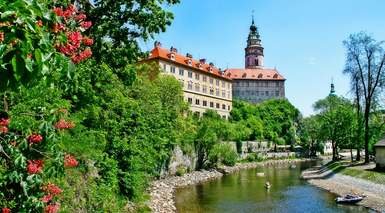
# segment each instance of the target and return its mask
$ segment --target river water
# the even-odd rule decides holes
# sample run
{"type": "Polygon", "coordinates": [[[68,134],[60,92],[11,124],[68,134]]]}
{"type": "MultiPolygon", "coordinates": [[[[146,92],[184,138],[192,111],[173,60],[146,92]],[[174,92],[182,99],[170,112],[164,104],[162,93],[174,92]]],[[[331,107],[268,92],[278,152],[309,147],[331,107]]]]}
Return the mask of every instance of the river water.
{"type": "Polygon", "coordinates": [[[336,204],[334,200],[337,196],[310,185],[305,181],[300,179],[301,171],[315,164],[316,163],[298,163],[295,168],[277,166],[244,170],[238,173],[227,175],[220,179],[215,180],[198,185],[177,189],[175,198],[177,211],[181,213],[190,212],[210,212],[230,213],[266,212],[283,213],[300,212],[307,213],[326,212],[350,212],[354,213],[365,212],[370,212],[366,208],[354,205],[344,205],[336,204]],[[271,182],[271,187],[268,191],[263,187],[266,181],[271,182]],[[265,173],[265,177],[257,177],[256,172],[261,172],[265,173]]]}

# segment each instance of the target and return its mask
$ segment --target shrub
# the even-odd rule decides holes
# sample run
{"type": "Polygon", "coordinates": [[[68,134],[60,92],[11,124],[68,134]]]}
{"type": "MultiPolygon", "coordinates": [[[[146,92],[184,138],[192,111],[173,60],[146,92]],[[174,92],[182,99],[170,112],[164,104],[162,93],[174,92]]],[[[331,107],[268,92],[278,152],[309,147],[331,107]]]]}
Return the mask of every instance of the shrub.
{"type": "Polygon", "coordinates": [[[234,166],[237,160],[238,155],[237,155],[236,151],[233,150],[230,144],[220,143],[219,144],[215,144],[210,152],[208,158],[211,166],[216,167],[221,164],[228,166],[234,166]]]}

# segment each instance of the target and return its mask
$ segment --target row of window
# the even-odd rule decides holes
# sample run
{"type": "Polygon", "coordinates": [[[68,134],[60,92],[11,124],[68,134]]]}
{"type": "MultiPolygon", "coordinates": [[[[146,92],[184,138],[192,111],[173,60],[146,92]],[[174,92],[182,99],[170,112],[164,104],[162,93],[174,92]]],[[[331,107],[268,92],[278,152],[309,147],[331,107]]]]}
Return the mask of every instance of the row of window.
{"type": "MultiPolygon", "coordinates": [[[[223,104],[211,102],[209,102],[206,100],[195,99],[195,102],[194,102],[196,106],[200,106],[214,108],[225,110],[227,109],[229,112],[231,109],[230,105],[223,104]]],[[[188,103],[192,105],[193,103],[193,98],[189,97],[188,97],[188,103]]]]}
{"type": "Polygon", "coordinates": [[[273,91],[275,92],[271,91],[235,91],[235,96],[276,96],[276,97],[280,96],[280,92],[278,91],[273,91]]]}
{"type": "MultiPolygon", "coordinates": [[[[214,95],[220,97],[226,98],[226,97],[230,99],[231,97],[231,92],[229,91],[227,91],[227,97],[226,94],[226,90],[221,90],[218,88],[209,87],[206,85],[201,86],[199,83],[192,84],[194,83],[191,81],[190,80],[187,84],[187,89],[192,91],[205,93],[206,94],[214,95]]],[[[184,87],[184,80],[180,79],[181,86],[184,87]]]]}
{"type": "MultiPolygon", "coordinates": [[[[218,79],[211,78],[204,75],[200,75],[199,73],[194,73],[191,71],[185,70],[181,68],[178,68],[179,77],[180,76],[184,76],[186,71],[187,73],[188,78],[199,80],[202,79],[203,82],[209,82],[210,84],[214,84],[214,80],[216,86],[222,86],[222,88],[225,88],[227,84],[227,88],[230,89],[231,87],[231,83],[227,83],[218,79]]],[[[178,69],[174,66],[170,66],[170,73],[176,74],[176,69],[178,69]]],[[[165,64],[163,64],[163,68],[167,73],[167,65],[165,64]]]]}
{"type": "Polygon", "coordinates": [[[266,81],[262,82],[256,81],[238,81],[234,83],[237,85],[235,86],[243,86],[250,87],[248,86],[265,87],[280,87],[285,83],[277,81],[275,82],[270,82],[266,81]]]}

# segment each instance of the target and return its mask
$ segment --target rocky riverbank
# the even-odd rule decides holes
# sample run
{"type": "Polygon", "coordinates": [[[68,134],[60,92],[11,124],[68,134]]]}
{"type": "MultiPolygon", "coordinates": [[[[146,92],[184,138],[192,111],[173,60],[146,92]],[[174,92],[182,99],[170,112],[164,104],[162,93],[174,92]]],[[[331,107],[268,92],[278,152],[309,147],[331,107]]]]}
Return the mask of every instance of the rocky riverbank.
{"type": "Polygon", "coordinates": [[[168,177],[164,179],[157,180],[152,183],[148,190],[150,195],[150,200],[148,205],[153,212],[158,213],[169,213],[176,212],[175,202],[174,199],[175,193],[175,189],[178,188],[197,184],[222,177],[224,174],[228,174],[232,173],[237,172],[244,169],[249,169],[266,166],[294,164],[299,162],[312,161],[312,159],[286,159],[282,160],[272,160],[261,162],[239,163],[232,167],[224,166],[216,170],[207,171],[205,170],[192,172],[179,177],[178,176],[168,177]]]}
{"type": "Polygon", "coordinates": [[[326,190],[330,192],[338,195],[343,196],[347,194],[354,194],[365,195],[366,197],[361,201],[358,204],[372,209],[379,212],[385,212],[385,185],[375,183],[362,179],[340,174],[336,174],[329,170],[324,170],[321,166],[321,168],[305,171],[302,174],[303,178],[308,180],[309,183],[313,185],[326,190]]]}

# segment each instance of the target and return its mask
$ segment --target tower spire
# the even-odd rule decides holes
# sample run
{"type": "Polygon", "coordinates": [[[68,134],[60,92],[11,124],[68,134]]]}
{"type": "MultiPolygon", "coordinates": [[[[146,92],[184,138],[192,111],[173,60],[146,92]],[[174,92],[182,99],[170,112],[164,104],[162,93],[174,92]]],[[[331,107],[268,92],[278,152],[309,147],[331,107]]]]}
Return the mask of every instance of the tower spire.
{"type": "Polygon", "coordinates": [[[331,84],[330,95],[335,95],[335,88],[333,78],[331,80],[331,84]]]}
{"type": "Polygon", "coordinates": [[[245,68],[249,69],[260,68],[258,67],[263,67],[263,61],[264,57],[263,50],[264,49],[261,44],[261,41],[259,33],[254,21],[254,9],[252,12],[252,23],[250,27],[250,30],[247,41],[247,45],[245,49],[245,68]]]}

